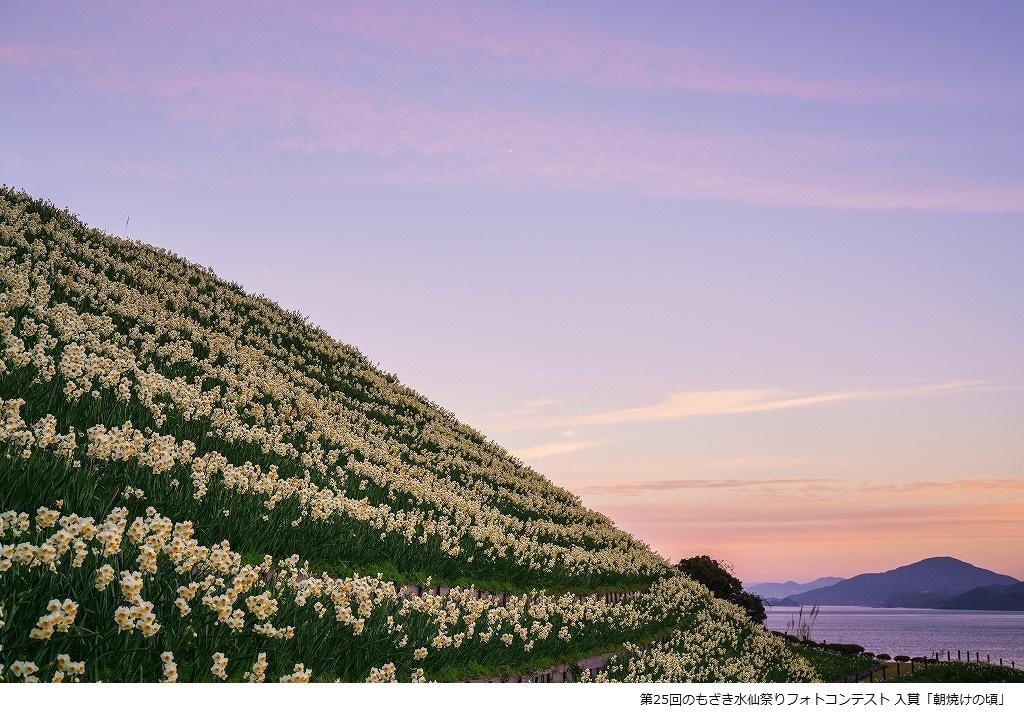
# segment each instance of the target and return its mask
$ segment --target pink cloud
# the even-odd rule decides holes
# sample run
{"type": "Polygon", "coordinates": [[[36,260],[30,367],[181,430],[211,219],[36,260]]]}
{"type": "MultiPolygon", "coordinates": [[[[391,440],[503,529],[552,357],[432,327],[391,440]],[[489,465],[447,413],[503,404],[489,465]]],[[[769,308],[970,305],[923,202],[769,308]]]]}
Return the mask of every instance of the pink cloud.
{"type": "MultiPolygon", "coordinates": [[[[362,155],[382,160],[379,164],[347,176],[344,167],[318,167],[323,180],[384,183],[429,182],[558,187],[619,192],[684,200],[829,208],[995,212],[1024,210],[1024,184],[983,186],[902,175],[848,167],[868,156],[890,164],[893,156],[925,148],[877,140],[854,140],[832,136],[756,135],[637,126],[625,118],[553,112],[542,107],[515,110],[412,99],[400,93],[334,76],[274,69],[147,66],[111,50],[53,49],[40,46],[2,45],[0,61],[27,70],[42,68],[96,91],[127,97],[145,95],[179,120],[216,135],[247,133],[264,148],[315,155],[362,155]]],[[[400,12],[360,7],[344,12],[306,16],[369,43],[396,43],[430,55],[485,56],[508,62],[515,71],[565,72],[592,82],[670,86],[696,85],[703,59],[685,50],[615,45],[616,41],[536,27],[524,15],[506,18],[484,9],[400,12]],[[624,65],[609,58],[632,56],[624,65]]],[[[812,89],[778,79],[762,80],[754,73],[740,72],[749,86],[717,80],[715,86],[746,90],[804,92],[812,89]]],[[[348,46],[340,51],[359,57],[358,51],[348,46]]],[[[176,167],[170,166],[153,172],[171,174],[176,167]]]]}
{"type": "Polygon", "coordinates": [[[666,92],[694,92],[787,97],[812,100],[847,102],[899,100],[946,100],[952,97],[946,88],[832,77],[827,81],[811,80],[754,66],[739,65],[693,48],[659,45],[597,31],[580,23],[560,22],[556,13],[534,14],[515,9],[469,4],[419,4],[398,9],[392,6],[359,4],[342,7],[303,9],[301,15],[348,38],[402,49],[471,68],[486,64],[489,69],[538,81],[574,83],[598,88],[666,92]]]}
{"type": "Polygon", "coordinates": [[[91,63],[104,56],[106,52],[102,50],[79,48],[46,46],[35,44],[6,42],[0,41],[0,62],[22,68],[41,68],[53,66],[66,66],[78,63],[91,63]]]}
{"type": "MultiPolygon", "coordinates": [[[[892,482],[869,480],[859,482],[836,478],[800,477],[779,477],[775,478],[673,478],[653,480],[585,483],[574,485],[570,488],[579,494],[604,495],[637,494],[697,490],[760,490],[759,494],[778,501],[801,502],[800,511],[814,511],[802,506],[810,501],[821,502],[834,499],[838,493],[844,496],[862,497],[861,501],[866,502],[878,492],[897,495],[912,494],[919,498],[941,499],[952,495],[959,497],[1024,492],[1024,479],[994,478],[965,478],[949,480],[919,480],[892,482]]],[[[789,522],[798,521],[791,512],[784,519],[789,522]]],[[[861,517],[860,512],[852,516],[861,517]]]]}
{"type": "Polygon", "coordinates": [[[762,489],[780,487],[818,488],[831,480],[820,478],[782,478],[742,479],[738,478],[712,479],[683,478],[679,479],[644,480],[632,482],[589,484],[571,487],[573,491],[579,494],[605,494],[609,495],[636,494],[682,490],[713,490],[724,489],[728,490],[757,488],[762,489]]]}
{"type": "Polygon", "coordinates": [[[894,388],[854,389],[799,393],[770,389],[718,389],[694,391],[679,391],[666,394],[658,403],[556,417],[541,413],[518,414],[496,423],[494,427],[507,431],[511,430],[594,425],[603,426],[731,415],[759,414],[850,403],[928,397],[985,391],[1002,390],[1008,387],[975,380],[915,385],[894,388]]]}

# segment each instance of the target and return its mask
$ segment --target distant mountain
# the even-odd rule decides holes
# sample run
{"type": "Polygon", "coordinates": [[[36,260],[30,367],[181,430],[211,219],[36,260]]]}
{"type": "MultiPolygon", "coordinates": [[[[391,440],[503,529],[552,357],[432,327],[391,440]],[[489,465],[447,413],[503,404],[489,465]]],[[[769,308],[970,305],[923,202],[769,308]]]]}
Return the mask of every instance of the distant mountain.
{"type": "Polygon", "coordinates": [[[979,587],[1013,585],[1019,583],[1016,579],[989,571],[951,557],[934,557],[884,572],[861,574],[832,585],[789,596],[789,600],[797,604],[852,605],[882,607],[902,606],[911,607],[933,607],[957,595],[979,587]]]}
{"type": "Polygon", "coordinates": [[[781,599],[792,595],[835,584],[844,579],[837,577],[822,577],[806,583],[799,583],[790,580],[783,583],[771,582],[756,583],[744,586],[745,590],[768,599],[781,599]]]}
{"type": "Polygon", "coordinates": [[[941,602],[934,607],[944,609],[997,610],[1024,611],[1024,582],[1010,585],[998,585],[977,587],[941,602]]]}

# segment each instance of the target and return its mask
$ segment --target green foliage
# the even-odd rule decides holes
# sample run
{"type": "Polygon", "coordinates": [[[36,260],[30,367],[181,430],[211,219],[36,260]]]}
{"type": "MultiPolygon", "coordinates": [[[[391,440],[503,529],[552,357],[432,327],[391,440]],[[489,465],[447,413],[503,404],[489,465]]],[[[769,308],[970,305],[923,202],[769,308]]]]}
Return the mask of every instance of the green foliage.
{"type": "Polygon", "coordinates": [[[707,555],[700,555],[694,557],[682,559],[675,567],[685,574],[708,587],[716,597],[739,605],[746,611],[751,620],[757,623],[763,623],[767,617],[762,599],[757,595],[744,591],[741,582],[732,574],[727,565],[707,555]]]}

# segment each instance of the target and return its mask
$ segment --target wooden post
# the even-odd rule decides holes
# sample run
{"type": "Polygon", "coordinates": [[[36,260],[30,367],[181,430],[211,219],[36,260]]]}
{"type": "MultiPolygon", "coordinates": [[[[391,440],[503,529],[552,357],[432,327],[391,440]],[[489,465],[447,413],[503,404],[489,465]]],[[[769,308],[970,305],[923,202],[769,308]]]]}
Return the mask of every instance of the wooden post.
{"type": "Polygon", "coordinates": [[[958,648],[958,662],[961,661],[961,652],[958,648]]]}
{"type": "Polygon", "coordinates": [[[949,662],[951,658],[951,653],[948,649],[947,651],[947,662],[949,662]]]}

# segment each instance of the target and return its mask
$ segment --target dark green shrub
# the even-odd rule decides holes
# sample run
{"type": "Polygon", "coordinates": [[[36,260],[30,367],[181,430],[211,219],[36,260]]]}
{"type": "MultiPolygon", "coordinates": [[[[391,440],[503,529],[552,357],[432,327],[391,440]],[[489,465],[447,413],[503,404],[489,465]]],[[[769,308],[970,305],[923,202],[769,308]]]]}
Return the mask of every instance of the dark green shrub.
{"type": "Polygon", "coordinates": [[[706,554],[681,560],[675,567],[691,578],[707,586],[716,597],[736,604],[745,609],[751,620],[757,623],[763,623],[766,618],[763,600],[757,595],[744,591],[741,582],[732,573],[729,565],[718,561],[706,554]]]}

